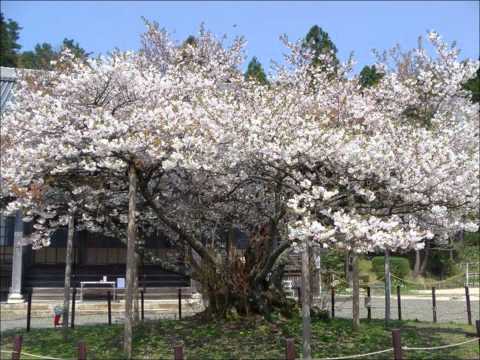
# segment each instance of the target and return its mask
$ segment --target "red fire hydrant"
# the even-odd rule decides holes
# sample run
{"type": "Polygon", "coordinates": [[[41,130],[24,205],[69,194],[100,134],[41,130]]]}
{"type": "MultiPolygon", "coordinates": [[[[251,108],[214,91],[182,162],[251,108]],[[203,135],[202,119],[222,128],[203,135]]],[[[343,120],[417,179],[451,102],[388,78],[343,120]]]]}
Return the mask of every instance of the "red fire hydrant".
{"type": "Polygon", "coordinates": [[[60,322],[63,312],[63,308],[60,306],[55,306],[54,309],[54,326],[55,328],[60,325],[61,325],[61,322],[60,322]]]}

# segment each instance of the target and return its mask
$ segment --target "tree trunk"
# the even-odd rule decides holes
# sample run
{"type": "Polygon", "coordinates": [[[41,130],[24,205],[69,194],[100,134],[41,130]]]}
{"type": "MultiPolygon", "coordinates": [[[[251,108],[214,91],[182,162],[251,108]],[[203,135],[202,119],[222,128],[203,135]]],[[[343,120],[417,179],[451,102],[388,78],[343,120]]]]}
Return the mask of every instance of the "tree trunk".
{"type": "Polygon", "coordinates": [[[350,252],[347,252],[345,258],[344,268],[345,270],[345,277],[346,281],[349,286],[351,285],[351,272],[350,263],[351,265],[350,256],[350,252]]]}
{"type": "Polygon", "coordinates": [[[389,250],[385,249],[384,265],[385,281],[385,321],[387,324],[390,320],[390,316],[391,312],[390,307],[391,283],[390,262],[389,250]]]}
{"type": "Polygon", "coordinates": [[[310,306],[313,306],[314,302],[316,283],[316,270],[314,253],[314,249],[311,245],[308,251],[309,255],[309,265],[310,269],[309,273],[310,283],[310,306]]]}
{"type": "Polygon", "coordinates": [[[135,273],[135,255],[136,233],[136,223],[135,219],[136,205],[136,199],[137,177],[136,170],[133,164],[131,164],[129,170],[129,190],[128,197],[129,201],[128,212],[127,248],[126,261],[126,284],[125,307],[124,347],[124,351],[127,359],[132,359],[132,354],[133,319],[132,306],[134,293],[135,273]]]}
{"type": "Polygon", "coordinates": [[[66,339],[68,327],[69,317],[70,296],[71,280],[72,258],[73,247],[74,231],[74,215],[70,214],[68,222],[68,229],[66,249],[65,267],[64,290],[63,318],[63,325],[64,339],[66,339]]]}
{"type": "Polygon", "coordinates": [[[428,242],[426,242],[425,247],[425,255],[422,263],[420,269],[420,274],[425,274],[428,263],[430,252],[430,247],[428,242]]]}
{"type": "Polygon", "coordinates": [[[134,289],[133,304],[134,324],[138,324],[140,320],[139,309],[139,282],[138,284],[139,278],[138,280],[139,274],[139,256],[137,252],[135,252],[134,277],[134,289]]]}
{"type": "Polygon", "coordinates": [[[302,297],[302,309],[303,331],[303,359],[311,359],[311,327],[310,306],[311,306],[310,299],[311,301],[310,292],[310,268],[309,253],[310,245],[308,240],[305,240],[304,249],[302,253],[302,286],[303,290],[302,297]]]}
{"type": "Polygon", "coordinates": [[[414,267],[413,276],[415,278],[420,275],[421,263],[421,255],[420,250],[415,250],[415,263],[414,267]]]}
{"type": "Polygon", "coordinates": [[[360,323],[360,298],[359,277],[358,256],[354,251],[352,254],[352,263],[353,267],[352,272],[353,299],[352,308],[352,326],[354,330],[358,330],[360,323]]]}

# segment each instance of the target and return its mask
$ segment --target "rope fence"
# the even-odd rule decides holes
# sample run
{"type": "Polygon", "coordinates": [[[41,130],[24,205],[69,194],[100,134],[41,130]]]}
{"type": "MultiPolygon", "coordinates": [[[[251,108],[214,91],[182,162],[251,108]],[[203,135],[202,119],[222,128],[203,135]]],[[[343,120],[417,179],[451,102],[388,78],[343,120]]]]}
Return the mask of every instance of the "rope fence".
{"type": "Polygon", "coordinates": [[[19,353],[15,351],[9,351],[1,350],[0,352],[3,353],[11,354],[12,355],[14,354],[22,356],[22,355],[31,357],[36,358],[44,359],[49,360],[72,360],[74,359],[69,359],[53,357],[48,356],[44,355],[30,354],[32,353],[23,352],[19,353]]]}
{"type": "MultiPolygon", "coordinates": [[[[476,320],[477,336],[471,339],[457,343],[428,347],[416,347],[402,346],[401,344],[400,329],[391,330],[393,347],[372,352],[333,357],[315,358],[315,360],[342,360],[368,357],[394,351],[394,359],[402,359],[402,351],[431,351],[457,347],[465,345],[474,342],[480,342],[480,320],[476,320]]],[[[20,359],[22,355],[37,358],[49,360],[74,360],[30,353],[21,351],[22,346],[23,336],[15,336],[13,345],[15,350],[11,351],[7,350],[1,350],[0,352],[12,355],[12,360],[20,359]]],[[[296,360],[295,349],[292,339],[286,339],[286,360],[296,360]]],[[[184,360],[184,344],[174,345],[174,360],[184,360]]],[[[78,345],[78,359],[81,360],[86,359],[86,348],[85,343],[81,342],[78,345]]]]}

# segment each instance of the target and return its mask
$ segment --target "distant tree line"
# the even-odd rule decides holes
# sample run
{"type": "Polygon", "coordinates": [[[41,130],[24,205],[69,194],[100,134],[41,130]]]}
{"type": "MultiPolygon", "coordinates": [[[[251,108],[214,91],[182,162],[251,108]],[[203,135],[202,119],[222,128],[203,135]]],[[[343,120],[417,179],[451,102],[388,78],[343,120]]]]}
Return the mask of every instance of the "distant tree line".
{"type": "MultiPolygon", "coordinates": [[[[65,38],[59,46],[55,47],[46,42],[37,44],[33,50],[20,52],[21,46],[18,42],[21,26],[15,21],[11,19],[5,19],[4,15],[0,12],[0,66],[47,70],[52,68],[52,62],[58,58],[62,50],[66,48],[70,49],[75,56],[86,59],[90,54],[76,42],[72,39],[65,38]]],[[[333,64],[338,64],[337,53],[337,48],[326,31],[317,25],[313,25],[310,29],[304,39],[304,47],[311,50],[313,55],[312,65],[320,67],[323,71],[327,71],[322,55],[330,55],[334,60],[333,64]]],[[[265,85],[269,83],[268,77],[260,61],[254,56],[250,61],[244,75],[246,79],[265,85]]],[[[374,65],[365,65],[359,73],[359,83],[364,88],[375,86],[381,79],[383,75],[374,65]]],[[[477,75],[465,84],[464,88],[472,93],[472,101],[480,103],[480,71],[477,71],[477,75]]],[[[183,44],[194,45],[196,38],[191,35],[183,44]]]]}
{"type": "Polygon", "coordinates": [[[90,54],[85,51],[79,44],[72,39],[65,38],[59,46],[55,47],[51,44],[47,42],[36,44],[34,50],[26,51],[20,51],[22,46],[18,43],[20,31],[22,28],[17,22],[11,19],[5,19],[3,14],[0,12],[0,65],[7,67],[15,67],[33,69],[41,69],[48,70],[52,68],[52,61],[57,60],[61,52],[66,48],[70,49],[75,56],[86,59],[90,54]]]}

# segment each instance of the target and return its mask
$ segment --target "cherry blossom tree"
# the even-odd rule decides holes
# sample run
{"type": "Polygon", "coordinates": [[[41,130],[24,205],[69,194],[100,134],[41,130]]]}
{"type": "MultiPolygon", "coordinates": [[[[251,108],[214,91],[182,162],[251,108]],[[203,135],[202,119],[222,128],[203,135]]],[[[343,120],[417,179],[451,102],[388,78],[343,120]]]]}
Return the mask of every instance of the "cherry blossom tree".
{"type": "MultiPolygon", "coordinates": [[[[147,32],[142,36],[143,48],[139,53],[116,53],[84,63],[76,62],[67,51],[52,73],[25,75],[15,95],[17,100],[5,117],[2,138],[3,199],[10,202],[8,209],[23,207],[37,218],[36,244],[48,244],[48,235],[58,225],[65,222],[67,208],[74,208],[86,228],[114,233],[131,245],[137,236],[160,229],[168,235],[176,247],[189,251],[187,264],[182,266],[165,258],[157,261],[167,270],[184,273],[199,281],[212,314],[226,316],[231,312],[269,314],[277,307],[287,312],[290,307],[281,288],[282,269],[289,251],[301,250],[311,243],[358,253],[387,249],[422,248],[424,240],[453,229],[475,229],[478,216],[478,104],[472,104],[461,84],[471,77],[478,67],[478,62],[459,62],[457,49],[448,47],[434,32],[429,37],[437,56],[431,56],[421,48],[411,53],[410,68],[390,66],[387,61],[375,65],[384,74],[376,87],[362,88],[358,78],[351,75],[353,59],[339,65],[322,53],[322,71],[311,66],[312,53],[300,43],[286,43],[290,50],[284,66],[277,66],[268,86],[244,80],[239,66],[243,59],[243,39],[235,39],[230,46],[202,28],[194,40],[178,45],[154,23],[147,23],[147,32]],[[235,229],[240,229],[250,238],[247,248],[241,252],[233,246],[235,229]]],[[[358,301],[354,321],[358,325],[358,301]]]]}

